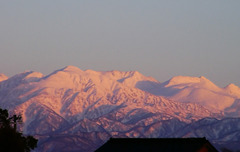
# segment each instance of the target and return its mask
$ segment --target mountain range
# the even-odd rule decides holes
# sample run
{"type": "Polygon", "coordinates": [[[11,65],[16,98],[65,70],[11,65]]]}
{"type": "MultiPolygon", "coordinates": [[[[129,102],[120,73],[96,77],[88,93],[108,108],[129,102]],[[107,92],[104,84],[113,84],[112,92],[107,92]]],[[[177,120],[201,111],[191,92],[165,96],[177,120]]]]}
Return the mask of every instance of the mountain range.
{"type": "Polygon", "coordinates": [[[0,107],[8,109],[12,113],[22,114],[24,124],[18,127],[25,134],[34,135],[39,141],[37,151],[51,152],[56,151],[93,151],[103,144],[111,137],[157,138],[170,137],[205,137],[218,148],[226,147],[235,150],[240,149],[240,88],[234,84],[230,84],[222,89],[203,76],[199,77],[177,76],[165,82],[160,82],[151,77],[147,77],[136,71],[108,71],[102,72],[90,70],[82,70],[73,66],[68,66],[64,68],[57,70],[46,76],[38,72],[31,71],[20,73],[9,78],[3,74],[0,74],[0,107]]]}

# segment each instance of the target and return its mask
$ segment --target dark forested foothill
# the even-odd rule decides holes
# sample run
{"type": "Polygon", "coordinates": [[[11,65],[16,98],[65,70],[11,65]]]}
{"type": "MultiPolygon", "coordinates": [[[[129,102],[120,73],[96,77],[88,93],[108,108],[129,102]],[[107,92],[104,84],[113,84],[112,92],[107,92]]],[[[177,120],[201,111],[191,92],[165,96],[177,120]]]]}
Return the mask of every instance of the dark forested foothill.
{"type": "Polygon", "coordinates": [[[23,136],[23,134],[21,132],[17,131],[17,124],[21,123],[22,122],[22,118],[21,115],[14,115],[10,117],[8,111],[8,110],[0,108],[0,152],[4,151],[5,152],[29,152],[38,146],[37,145],[38,140],[36,139],[32,136],[23,136]]]}

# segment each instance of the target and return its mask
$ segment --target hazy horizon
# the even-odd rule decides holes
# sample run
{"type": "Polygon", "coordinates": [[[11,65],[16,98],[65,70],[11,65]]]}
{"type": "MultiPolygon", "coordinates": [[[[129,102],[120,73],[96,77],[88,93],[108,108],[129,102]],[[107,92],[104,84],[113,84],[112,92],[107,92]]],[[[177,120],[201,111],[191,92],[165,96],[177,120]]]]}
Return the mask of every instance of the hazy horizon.
{"type": "Polygon", "coordinates": [[[161,82],[168,80],[172,77],[180,75],[197,77],[202,76],[206,77],[217,85],[223,87],[231,83],[240,86],[239,78],[240,74],[239,68],[240,62],[239,58],[240,54],[240,29],[239,11],[240,1],[226,1],[222,0],[204,1],[192,1],[188,0],[178,1],[159,1],[155,0],[149,1],[138,0],[128,1],[109,1],[105,0],[101,1],[65,1],[61,0],[55,1],[26,1],[22,2],[14,0],[12,1],[0,1],[0,72],[8,76],[12,76],[26,70],[31,70],[47,74],[69,65],[75,66],[83,70],[90,69],[98,71],[108,71],[112,70],[127,71],[138,71],[144,75],[153,77],[161,82]]]}

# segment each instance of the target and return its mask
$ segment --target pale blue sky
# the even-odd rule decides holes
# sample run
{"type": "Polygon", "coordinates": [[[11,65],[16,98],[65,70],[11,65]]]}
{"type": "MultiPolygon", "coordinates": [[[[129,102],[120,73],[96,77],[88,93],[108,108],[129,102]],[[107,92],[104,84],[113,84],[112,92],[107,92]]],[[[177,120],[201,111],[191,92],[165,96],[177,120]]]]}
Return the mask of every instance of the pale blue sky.
{"type": "Polygon", "coordinates": [[[204,76],[218,85],[222,87],[230,83],[240,86],[240,8],[240,0],[163,0],[121,0],[117,1],[113,0],[97,0],[93,1],[73,0],[44,0],[38,1],[26,0],[22,1],[16,0],[0,0],[0,72],[10,76],[26,70],[38,71],[47,74],[57,69],[70,65],[76,66],[83,70],[88,69],[101,71],[112,70],[119,70],[123,71],[136,70],[148,76],[151,76],[162,82],[167,80],[174,76],[180,75],[193,76],[204,76]]]}

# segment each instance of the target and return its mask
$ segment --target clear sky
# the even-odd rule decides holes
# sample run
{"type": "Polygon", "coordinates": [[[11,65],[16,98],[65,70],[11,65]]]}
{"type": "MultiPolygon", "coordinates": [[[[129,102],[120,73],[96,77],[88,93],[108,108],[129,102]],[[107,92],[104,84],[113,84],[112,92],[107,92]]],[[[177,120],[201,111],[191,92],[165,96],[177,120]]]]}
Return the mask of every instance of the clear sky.
{"type": "Polygon", "coordinates": [[[26,0],[21,1],[17,0],[0,0],[0,72],[10,76],[28,70],[36,71],[46,74],[69,65],[73,65],[78,67],[83,70],[90,69],[99,71],[118,70],[124,71],[135,70],[140,72],[147,76],[151,76],[162,82],[167,80],[174,76],[180,75],[189,76],[204,76],[218,85],[222,87],[230,83],[240,86],[240,0],[123,0],[42,0],[38,1],[26,0]]]}

